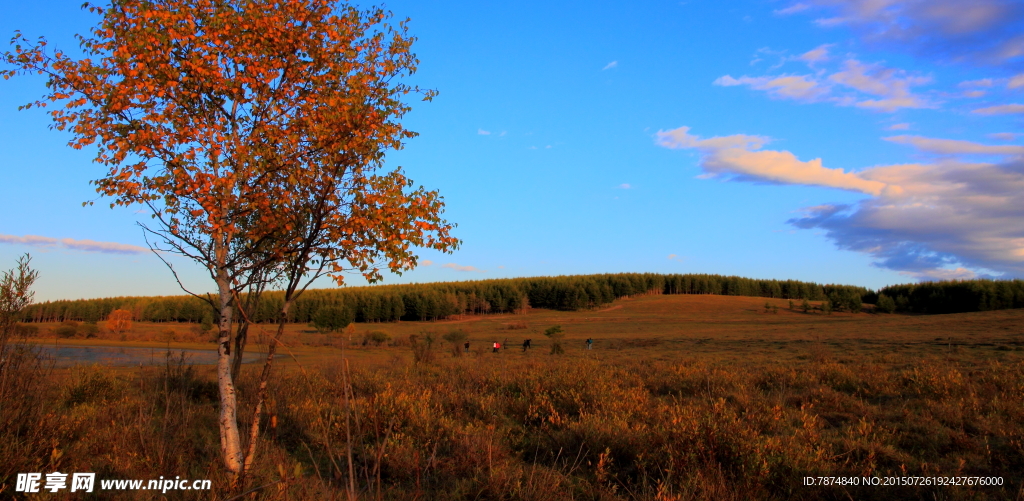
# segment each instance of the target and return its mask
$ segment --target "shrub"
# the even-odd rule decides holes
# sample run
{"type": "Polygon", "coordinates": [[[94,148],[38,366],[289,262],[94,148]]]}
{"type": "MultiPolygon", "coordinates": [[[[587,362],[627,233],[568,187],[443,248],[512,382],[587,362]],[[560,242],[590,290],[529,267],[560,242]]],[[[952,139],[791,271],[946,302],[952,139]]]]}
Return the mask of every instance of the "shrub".
{"type": "Polygon", "coordinates": [[[442,339],[450,343],[451,345],[453,355],[457,357],[462,356],[462,350],[460,345],[468,339],[468,333],[460,329],[451,331],[443,335],[442,339]]]}
{"type": "Polygon", "coordinates": [[[552,340],[551,350],[550,353],[556,355],[565,353],[560,341],[565,335],[563,330],[560,325],[555,325],[545,330],[544,335],[552,340]]]}
{"type": "Polygon", "coordinates": [[[204,315],[200,323],[200,328],[202,332],[207,332],[214,328],[214,324],[213,320],[212,315],[208,314],[204,315]]]}
{"type": "Polygon", "coordinates": [[[65,321],[60,324],[59,326],[54,329],[54,334],[59,337],[64,338],[74,338],[78,333],[79,322],[65,321]]]}
{"type": "Polygon", "coordinates": [[[878,297],[876,307],[877,311],[884,313],[893,313],[896,308],[896,304],[894,300],[890,297],[884,294],[879,294],[878,297]]]}
{"type": "Polygon", "coordinates": [[[99,326],[94,322],[87,322],[79,326],[79,334],[86,338],[94,338],[98,336],[99,330],[99,326]]]}
{"type": "Polygon", "coordinates": [[[368,343],[372,343],[376,346],[380,346],[386,344],[391,338],[389,334],[385,331],[381,330],[376,330],[368,332],[364,336],[364,342],[368,343]]]}
{"type": "Polygon", "coordinates": [[[432,348],[435,341],[434,334],[430,332],[424,332],[419,335],[414,334],[409,336],[409,343],[412,349],[415,363],[431,363],[434,359],[434,353],[432,348]]]}
{"type": "Polygon", "coordinates": [[[24,338],[33,337],[37,337],[39,333],[39,327],[34,325],[19,323],[14,326],[14,335],[20,337],[24,338]]]}
{"type": "Polygon", "coordinates": [[[344,307],[333,305],[322,307],[313,315],[312,325],[319,331],[324,334],[340,331],[353,322],[354,316],[352,311],[344,307]]]}

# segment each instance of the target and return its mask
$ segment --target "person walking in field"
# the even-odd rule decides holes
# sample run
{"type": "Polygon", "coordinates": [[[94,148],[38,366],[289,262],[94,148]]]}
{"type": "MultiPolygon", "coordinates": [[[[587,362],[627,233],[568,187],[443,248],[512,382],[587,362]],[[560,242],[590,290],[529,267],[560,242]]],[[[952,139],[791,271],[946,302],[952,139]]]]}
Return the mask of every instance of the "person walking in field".
{"type": "Polygon", "coordinates": [[[526,339],[523,343],[523,350],[524,352],[531,348],[531,341],[530,339],[526,339]]]}
{"type": "Polygon", "coordinates": [[[493,353],[498,353],[500,348],[500,343],[496,341],[493,344],[493,353]]]}
{"type": "Polygon", "coordinates": [[[464,348],[466,353],[469,353],[470,349],[470,344],[467,340],[464,344],[464,348]]]}
{"type": "Polygon", "coordinates": [[[592,349],[592,346],[593,342],[592,338],[588,338],[586,341],[587,348],[588,350],[592,349]]]}

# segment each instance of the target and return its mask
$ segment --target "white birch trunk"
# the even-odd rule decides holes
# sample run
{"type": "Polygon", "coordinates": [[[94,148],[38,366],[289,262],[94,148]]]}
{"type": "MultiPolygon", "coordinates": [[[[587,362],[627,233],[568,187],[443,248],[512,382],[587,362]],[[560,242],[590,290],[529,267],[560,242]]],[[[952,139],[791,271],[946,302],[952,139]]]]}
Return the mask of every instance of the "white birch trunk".
{"type": "Polygon", "coordinates": [[[219,428],[222,454],[226,467],[236,476],[242,473],[243,463],[242,450],[237,419],[237,399],[235,387],[231,373],[230,339],[232,319],[232,309],[231,304],[232,296],[226,272],[219,270],[217,278],[219,291],[220,309],[217,374],[220,401],[219,428]]]}

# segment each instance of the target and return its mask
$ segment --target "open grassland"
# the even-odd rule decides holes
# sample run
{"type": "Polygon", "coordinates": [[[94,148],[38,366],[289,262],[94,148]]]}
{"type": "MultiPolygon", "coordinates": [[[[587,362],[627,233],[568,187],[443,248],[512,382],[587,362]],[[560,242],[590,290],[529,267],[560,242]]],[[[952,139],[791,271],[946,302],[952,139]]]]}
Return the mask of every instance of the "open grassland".
{"type": "MultiPolygon", "coordinates": [[[[518,315],[473,316],[451,321],[357,324],[355,332],[324,335],[305,325],[288,325],[281,376],[274,382],[259,463],[250,483],[257,499],[347,499],[350,447],[354,483],[361,499],[794,499],[1024,499],[1024,310],[921,316],[803,312],[799,302],[790,310],[788,301],[741,297],[660,295],[619,300],[602,310],[567,312],[534,310],[518,315]],[[1001,476],[1003,486],[811,487],[802,485],[803,476],[1001,476]],[[472,352],[456,356],[439,337],[458,328],[467,333],[472,352]],[[554,325],[563,326],[565,354],[551,356],[543,331],[554,325]],[[409,335],[439,340],[416,363],[409,335]],[[371,331],[385,331],[391,341],[362,343],[371,331]],[[506,343],[507,349],[491,354],[493,341],[506,343]],[[535,347],[524,353],[519,345],[528,337],[535,347]],[[586,338],[594,339],[594,350],[585,350],[586,338]],[[352,368],[346,374],[342,353],[352,368]]],[[[228,482],[217,460],[216,391],[208,368],[170,359],[162,367],[49,369],[28,359],[2,383],[0,421],[0,497],[12,490],[14,473],[30,471],[96,471],[101,478],[211,478],[216,493],[174,493],[169,499],[225,499],[228,482]]],[[[204,339],[181,345],[166,331],[196,332],[187,324],[137,324],[125,341],[64,339],[59,342],[213,348],[204,339]]],[[[243,402],[251,396],[256,367],[247,367],[240,386],[243,402]]],[[[139,493],[104,493],[102,498],[139,499],[139,493]]],[[[42,326],[39,342],[54,343],[47,325],[42,326]]]]}

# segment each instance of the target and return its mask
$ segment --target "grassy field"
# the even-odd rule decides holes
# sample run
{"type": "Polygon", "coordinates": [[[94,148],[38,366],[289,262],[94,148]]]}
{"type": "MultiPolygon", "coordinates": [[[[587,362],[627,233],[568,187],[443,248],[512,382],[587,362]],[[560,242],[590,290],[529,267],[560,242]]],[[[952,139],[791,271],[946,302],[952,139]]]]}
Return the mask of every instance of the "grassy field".
{"type": "MultiPolygon", "coordinates": [[[[347,499],[349,446],[360,499],[793,499],[1024,499],[1024,310],[925,316],[806,312],[784,300],[715,296],[657,295],[620,300],[601,310],[570,312],[533,310],[521,315],[479,316],[450,321],[357,325],[353,334],[322,335],[306,325],[288,325],[281,376],[274,382],[260,460],[250,486],[270,485],[252,494],[257,499],[347,499]],[[1002,486],[804,486],[804,476],[913,477],[1001,477],[1002,486]],[[456,356],[440,341],[421,363],[414,363],[409,335],[437,338],[455,329],[467,332],[472,353],[456,356]],[[552,355],[544,330],[558,324],[564,329],[564,355],[552,355]],[[391,340],[379,346],[361,341],[370,331],[385,331],[391,340]],[[490,353],[494,340],[508,346],[498,354],[490,353]],[[519,346],[529,337],[534,347],[526,353],[519,346]],[[351,386],[352,402],[346,406],[345,387],[351,386]],[[352,367],[346,378],[342,354],[352,367]]],[[[0,412],[0,472],[0,497],[11,491],[14,473],[29,471],[95,471],[104,478],[156,478],[162,475],[213,479],[214,493],[172,493],[171,499],[225,499],[228,482],[217,461],[216,394],[209,368],[169,360],[166,365],[129,368],[24,369],[1,389],[5,403],[0,412]]],[[[61,343],[213,349],[193,325],[139,324],[125,339],[57,339],[61,343]]],[[[243,403],[250,394],[256,366],[245,369],[240,387],[243,403]]],[[[36,342],[55,343],[45,323],[36,342]]],[[[148,499],[135,493],[120,493],[121,499],[148,499]]]]}

